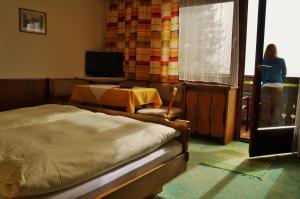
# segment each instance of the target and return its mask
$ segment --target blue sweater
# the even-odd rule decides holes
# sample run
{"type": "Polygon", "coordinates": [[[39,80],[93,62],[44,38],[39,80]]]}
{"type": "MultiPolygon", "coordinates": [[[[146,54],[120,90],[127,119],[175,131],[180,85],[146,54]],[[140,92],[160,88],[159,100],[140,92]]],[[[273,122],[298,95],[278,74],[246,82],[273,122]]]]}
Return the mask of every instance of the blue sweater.
{"type": "Polygon", "coordinates": [[[273,67],[263,67],[262,70],[262,82],[263,84],[268,83],[283,83],[286,76],[286,65],[284,59],[280,58],[275,58],[277,59],[264,59],[262,63],[264,65],[271,66],[273,67]]]}

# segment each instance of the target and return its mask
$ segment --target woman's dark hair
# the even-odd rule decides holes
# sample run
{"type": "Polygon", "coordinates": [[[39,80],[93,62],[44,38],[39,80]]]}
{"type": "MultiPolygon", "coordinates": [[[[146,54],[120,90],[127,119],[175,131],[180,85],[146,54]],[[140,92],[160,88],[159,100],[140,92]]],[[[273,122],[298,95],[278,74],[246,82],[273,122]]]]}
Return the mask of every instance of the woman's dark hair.
{"type": "Polygon", "coordinates": [[[278,58],[277,49],[276,45],[274,44],[269,44],[266,48],[264,55],[264,58],[267,59],[274,59],[278,58]]]}

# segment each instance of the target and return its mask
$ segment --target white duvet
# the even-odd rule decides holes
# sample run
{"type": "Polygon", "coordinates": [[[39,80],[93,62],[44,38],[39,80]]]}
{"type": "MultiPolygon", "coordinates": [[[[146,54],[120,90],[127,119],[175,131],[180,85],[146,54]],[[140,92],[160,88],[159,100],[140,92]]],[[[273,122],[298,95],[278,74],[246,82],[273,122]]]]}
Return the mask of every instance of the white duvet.
{"type": "Polygon", "coordinates": [[[156,124],[142,122],[128,118],[119,116],[112,116],[101,113],[94,113],[76,108],[71,106],[55,105],[44,105],[42,106],[22,109],[0,113],[0,195],[7,197],[15,197],[35,195],[47,193],[63,189],[84,181],[156,149],[175,137],[175,130],[168,127],[156,124]]]}

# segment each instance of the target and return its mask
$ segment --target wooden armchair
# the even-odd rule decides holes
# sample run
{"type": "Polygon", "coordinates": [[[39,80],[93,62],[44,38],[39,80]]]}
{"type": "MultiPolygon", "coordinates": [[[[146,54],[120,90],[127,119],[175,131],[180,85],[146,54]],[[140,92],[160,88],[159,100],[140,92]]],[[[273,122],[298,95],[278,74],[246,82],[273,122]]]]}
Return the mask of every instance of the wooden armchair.
{"type": "Polygon", "coordinates": [[[177,91],[177,87],[171,87],[170,91],[171,97],[171,98],[169,101],[168,106],[164,106],[160,108],[147,107],[145,108],[139,109],[136,113],[138,114],[155,116],[160,117],[166,118],[170,120],[173,119],[178,118],[178,117],[183,111],[182,109],[177,107],[173,107],[173,103],[176,97],[177,91]]]}

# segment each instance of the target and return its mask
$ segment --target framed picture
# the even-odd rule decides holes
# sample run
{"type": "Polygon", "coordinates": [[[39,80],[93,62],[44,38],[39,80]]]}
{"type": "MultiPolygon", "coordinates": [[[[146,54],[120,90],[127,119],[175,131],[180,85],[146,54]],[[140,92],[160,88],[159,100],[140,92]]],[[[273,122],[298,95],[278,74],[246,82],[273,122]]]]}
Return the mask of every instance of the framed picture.
{"type": "Polygon", "coordinates": [[[46,13],[44,12],[37,11],[21,8],[19,8],[19,24],[20,32],[25,32],[41,34],[46,34],[46,13]]]}

